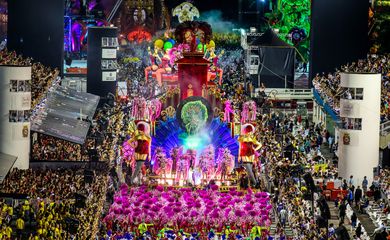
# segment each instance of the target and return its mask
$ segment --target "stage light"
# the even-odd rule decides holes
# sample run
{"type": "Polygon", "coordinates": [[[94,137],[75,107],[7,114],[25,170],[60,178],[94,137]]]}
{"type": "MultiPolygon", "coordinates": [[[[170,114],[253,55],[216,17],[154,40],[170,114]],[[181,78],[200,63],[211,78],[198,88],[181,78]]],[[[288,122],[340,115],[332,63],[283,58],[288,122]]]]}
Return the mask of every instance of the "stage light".
{"type": "Polygon", "coordinates": [[[184,140],[184,146],[188,149],[197,149],[200,145],[202,141],[200,140],[202,139],[196,136],[190,136],[184,140]]]}

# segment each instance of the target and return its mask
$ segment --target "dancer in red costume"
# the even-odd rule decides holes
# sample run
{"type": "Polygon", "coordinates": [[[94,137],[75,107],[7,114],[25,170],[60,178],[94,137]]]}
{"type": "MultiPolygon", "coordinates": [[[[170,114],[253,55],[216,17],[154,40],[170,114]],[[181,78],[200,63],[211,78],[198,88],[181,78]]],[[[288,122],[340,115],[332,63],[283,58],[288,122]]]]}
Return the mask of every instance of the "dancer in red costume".
{"type": "Polygon", "coordinates": [[[256,163],[256,156],[255,152],[261,148],[261,143],[257,141],[254,135],[255,127],[251,124],[246,124],[242,126],[241,136],[238,138],[239,144],[239,163],[242,163],[250,177],[251,183],[255,186],[257,185],[257,181],[255,178],[253,171],[253,164],[256,163]]]}
{"type": "Polygon", "coordinates": [[[145,122],[139,122],[137,125],[137,131],[134,137],[129,140],[130,145],[131,144],[136,142],[135,151],[134,149],[135,154],[134,155],[136,163],[136,166],[131,178],[131,184],[133,184],[136,177],[138,177],[138,181],[141,182],[141,169],[147,159],[150,155],[151,138],[149,135],[149,125],[145,122]]]}

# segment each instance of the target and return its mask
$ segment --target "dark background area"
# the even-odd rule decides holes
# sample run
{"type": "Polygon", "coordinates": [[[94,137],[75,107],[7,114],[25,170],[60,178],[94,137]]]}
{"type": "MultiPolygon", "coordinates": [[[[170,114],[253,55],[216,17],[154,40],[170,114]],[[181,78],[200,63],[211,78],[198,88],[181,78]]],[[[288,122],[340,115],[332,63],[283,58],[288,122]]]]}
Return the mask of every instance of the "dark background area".
{"type": "Polygon", "coordinates": [[[312,26],[311,31],[310,80],[314,77],[316,73],[329,72],[334,72],[335,68],[339,67],[344,64],[355,61],[359,59],[365,58],[368,51],[368,0],[312,0],[312,26]]]}
{"type": "Polygon", "coordinates": [[[17,53],[27,57],[31,57],[35,60],[38,61],[47,66],[58,68],[62,73],[63,63],[63,50],[64,22],[63,18],[64,8],[64,0],[13,0],[8,2],[8,29],[13,29],[8,32],[8,41],[7,45],[10,50],[15,50],[17,53]]]}

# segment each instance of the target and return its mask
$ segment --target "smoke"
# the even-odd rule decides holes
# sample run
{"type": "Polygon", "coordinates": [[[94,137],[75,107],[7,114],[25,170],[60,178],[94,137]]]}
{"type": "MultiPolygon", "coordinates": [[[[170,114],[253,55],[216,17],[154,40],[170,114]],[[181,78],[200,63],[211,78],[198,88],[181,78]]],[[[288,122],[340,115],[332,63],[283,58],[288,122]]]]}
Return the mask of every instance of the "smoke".
{"type": "Polygon", "coordinates": [[[235,28],[235,24],[233,22],[224,20],[222,17],[222,12],[219,10],[210,10],[212,11],[201,12],[199,20],[208,22],[211,26],[213,30],[213,32],[221,33],[225,33],[232,32],[232,29],[235,28]]]}

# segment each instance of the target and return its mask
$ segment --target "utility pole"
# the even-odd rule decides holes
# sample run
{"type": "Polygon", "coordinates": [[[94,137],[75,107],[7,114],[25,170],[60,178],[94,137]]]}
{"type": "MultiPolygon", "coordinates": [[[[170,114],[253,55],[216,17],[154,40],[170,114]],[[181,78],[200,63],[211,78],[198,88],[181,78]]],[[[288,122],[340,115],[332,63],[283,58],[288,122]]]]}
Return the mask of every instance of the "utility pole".
{"type": "Polygon", "coordinates": [[[243,0],[238,0],[238,21],[240,26],[242,23],[242,13],[243,15],[242,8],[243,0]]]}

